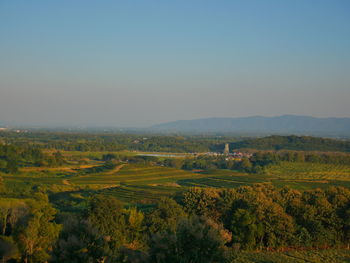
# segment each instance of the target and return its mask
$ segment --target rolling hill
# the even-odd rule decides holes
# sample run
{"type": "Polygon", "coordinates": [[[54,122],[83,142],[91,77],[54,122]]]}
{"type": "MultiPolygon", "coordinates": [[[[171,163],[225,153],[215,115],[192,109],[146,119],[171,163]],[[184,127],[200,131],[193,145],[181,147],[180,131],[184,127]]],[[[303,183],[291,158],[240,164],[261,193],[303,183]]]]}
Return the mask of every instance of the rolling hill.
{"type": "Polygon", "coordinates": [[[346,136],[350,134],[350,118],[317,118],[308,116],[282,115],[283,116],[269,117],[258,116],[234,118],[211,118],[188,120],[182,120],[154,125],[151,129],[164,132],[192,132],[196,133],[201,132],[244,133],[265,134],[292,134],[315,135],[340,136],[346,136]]]}

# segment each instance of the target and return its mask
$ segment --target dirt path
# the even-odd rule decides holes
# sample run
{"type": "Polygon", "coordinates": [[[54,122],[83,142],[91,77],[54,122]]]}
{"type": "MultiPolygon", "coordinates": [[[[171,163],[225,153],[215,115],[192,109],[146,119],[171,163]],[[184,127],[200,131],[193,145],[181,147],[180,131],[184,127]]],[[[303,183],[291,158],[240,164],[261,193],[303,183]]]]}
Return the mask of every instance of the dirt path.
{"type": "MultiPolygon", "coordinates": [[[[103,174],[105,175],[109,175],[117,173],[121,169],[128,164],[123,164],[116,166],[116,167],[109,171],[103,174]]],[[[70,181],[67,179],[63,179],[62,182],[64,185],[68,185],[70,186],[72,185],[70,181]]],[[[111,185],[109,186],[104,186],[102,189],[117,187],[120,185],[111,185]]],[[[81,175],[83,176],[78,176],[81,177],[89,177],[86,175],[81,175]]]]}
{"type": "Polygon", "coordinates": [[[113,174],[119,172],[119,170],[123,168],[123,167],[127,165],[128,164],[122,164],[115,167],[115,168],[105,173],[107,175],[113,174]]]}
{"type": "Polygon", "coordinates": [[[89,164],[85,165],[80,165],[68,166],[50,167],[24,167],[20,169],[24,172],[39,171],[44,171],[46,170],[51,171],[55,171],[76,172],[77,169],[83,169],[95,167],[100,165],[98,164],[89,164]]]}
{"type": "Polygon", "coordinates": [[[63,178],[62,183],[65,185],[70,185],[72,184],[68,181],[70,180],[64,179],[63,178]]]}

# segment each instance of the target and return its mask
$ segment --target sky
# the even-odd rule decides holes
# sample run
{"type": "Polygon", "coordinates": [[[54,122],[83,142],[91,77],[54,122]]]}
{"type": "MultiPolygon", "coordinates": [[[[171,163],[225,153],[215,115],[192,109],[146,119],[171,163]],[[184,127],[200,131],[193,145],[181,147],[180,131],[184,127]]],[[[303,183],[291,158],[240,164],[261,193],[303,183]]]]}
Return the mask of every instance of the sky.
{"type": "Polygon", "coordinates": [[[239,117],[256,115],[271,116],[290,114],[320,117],[350,117],[350,0],[216,0],[178,0],[174,1],[134,0],[123,1],[91,0],[62,0],[58,1],[36,0],[0,0],[0,123],[51,126],[85,126],[146,127],[154,124],[176,120],[212,117],[239,117]]]}

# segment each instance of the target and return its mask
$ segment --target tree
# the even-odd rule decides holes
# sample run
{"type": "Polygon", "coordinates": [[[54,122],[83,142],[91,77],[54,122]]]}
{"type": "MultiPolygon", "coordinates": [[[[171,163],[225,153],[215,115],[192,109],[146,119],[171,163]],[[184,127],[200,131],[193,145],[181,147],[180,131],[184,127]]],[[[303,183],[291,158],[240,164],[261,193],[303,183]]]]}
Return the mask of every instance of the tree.
{"type": "Polygon", "coordinates": [[[95,227],[100,235],[108,242],[110,249],[114,251],[118,251],[123,245],[128,243],[127,240],[126,225],[124,213],[123,208],[121,204],[118,200],[114,198],[101,195],[95,195],[90,199],[86,217],[89,223],[95,227]]]}
{"type": "Polygon", "coordinates": [[[20,257],[19,256],[18,250],[17,246],[11,237],[1,236],[0,237],[0,257],[2,260],[2,262],[7,262],[7,260],[20,257]]]}
{"type": "Polygon", "coordinates": [[[253,165],[248,158],[243,158],[237,165],[236,169],[240,171],[248,172],[252,172],[251,171],[253,167],[253,165]]]}
{"type": "Polygon", "coordinates": [[[106,154],[105,154],[102,156],[102,160],[105,161],[111,161],[116,159],[118,157],[114,154],[110,153],[106,154]]]}
{"type": "Polygon", "coordinates": [[[55,152],[53,156],[54,156],[56,163],[56,164],[60,166],[60,165],[64,164],[65,161],[63,156],[60,151],[56,151],[58,152],[55,152]]]}
{"type": "Polygon", "coordinates": [[[219,216],[216,208],[216,204],[219,196],[219,190],[212,188],[205,188],[193,187],[183,194],[183,200],[182,200],[185,211],[191,214],[199,215],[200,216],[204,215],[208,217],[216,218],[219,216]]]}
{"type": "Polygon", "coordinates": [[[17,200],[8,199],[4,198],[6,199],[1,200],[0,207],[0,235],[12,235],[15,229],[15,227],[19,220],[25,216],[28,212],[28,208],[25,203],[17,200]]]}
{"type": "Polygon", "coordinates": [[[23,262],[46,262],[49,258],[49,252],[52,248],[58,236],[60,230],[60,226],[52,221],[57,211],[48,203],[47,196],[40,195],[37,200],[29,202],[30,212],[27,220],[23,226],[19,229],[16,237],[22,256],[23,262]]]}
{"type": "Polygon", "coordinates": [[[52,262],[59,262],[81,263],[104,262],[108,258],[113,258],[114,255],[108,244],[108,240],[101,235],[95,226],[93,226],[88,220],[80,220],[74,217],[68,217],[63,224],[63,229],[53,251],[53,255],[52,262]]]}
{"type": "Polygon", "coordinates": [[[136,209],[137,208],[131,208],[124,211],[126,224],[126,238],[125,236],[126,241],[124,245],[125,246],[130,249],[131,249],[135,250],[144,248],[144,242],[143,233],[145,228],[143,223],[144,219],[144,214],[136,209]]]}
{"type": "Polygon", "coordinates": [[[8,160],[7,163],[6,167],[5,169],[7,173],[9,173],[14,174],[18,172],[18,162],[14,159],[10,159],[12,160],[8,160]]]}
{"type": "Polygon", "coordinates": [[[263,246],[262,242],[264,231],[262,223],[258,221],[255,215],[248,210],[244,209],[237,209],[232,216],[232,220],[230,229],[233,235],[233,242],[240,244],[242,248],[246,249],[250,249],[254,248],[258,245],[263,246]]]}
{"type": "Polygon", "coordinates": [[[205,218],[194,217],[182,220],[178,224],[175,231],[170,230],[153,235],[150,242],[150,261],[156,263],[216,263],[223,262],[225,259],[224,253],[225,253],[224,247],[225,241],[221,236],[219,231],[208,224],[205,218]]]}
{"type": "Polygon", "coordinates": [[[174,231],[179,221],[186,217],[186,213],[184,212],[183,208],[172,199],[163,197],[159,201],[156,206],[153,210],[147,217],[147,222],[148,230],[152,233],[160,232],[164,231],[168,229],[174,231]]]}
{"type": "Polygon", "coordinates": [[[3,159],[0,159],[0,169],[5,169],[7,166],[7,161],[3,159]]]}

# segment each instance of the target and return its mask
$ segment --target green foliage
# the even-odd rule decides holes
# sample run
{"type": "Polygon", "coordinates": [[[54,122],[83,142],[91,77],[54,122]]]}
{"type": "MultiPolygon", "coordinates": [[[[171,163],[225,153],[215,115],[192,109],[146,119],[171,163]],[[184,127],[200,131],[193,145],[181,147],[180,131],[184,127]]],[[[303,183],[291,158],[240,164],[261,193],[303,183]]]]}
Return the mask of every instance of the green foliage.
{"type": "Polygon", "coordinates": [[[152,212],[147,215],[147,226],[150,233],[164,232],[168,229],[174,231],[179,221],[183,219],[186,215],[182,207],[173,200],[169,198],[162,197],[159,201],[156,206],[152,211],[152,212]]]}
{"type": "Polygon", "coordinates": [[[24,133],[20,134],[12,132],[0,133],[0,139],[8,143],[15,143],[20,146],[29,142],[41,148],[69,151],[76,151],[87,152],[91,151],[108,152],[113,152],[127,150],[149,152],[204,152],[223,149],[222,144],[228,141],[236,141],[237,138],[232,137],[192,136],[172,136],[154,135],[114,133],[90,133],[38,132],[24,133]]]}
{"type": "Polygon", "coordinates": [[[111,251],[113,251],[114,255],[120,255],[119,251],[124,247],[135,250],[144,248],[144,236],[142,235],[144,230],[144,216],[142,212],[138,211],[134,208],[124,209],[119,201],[113,198],[101,195],[96,195],[91,198],[86,216],[89,223],[95,227],[99,233],[107,243],[111,251]]]}
{"type": "MultiPolygon", "coordinates": [[[[275,251],[330,248],[350,246],[350,192],[348,188],[331,186],[350,186],[349,173],[350,155],[345,153],[303,152],[279,150],[280,146],[271,151],[256,151],[240,160],[226,156],[188,155],[170,157],[138,156],[132,152],[112,152],[116,149],[167,151],[174,150],[181,152],[202,150],[219,149],[228,138],[202,137],[153,136],[100,134],[44,134],[11,135],[3,140],[8,143],[0,146],[1,191],[0,206],[0,248],[0,254],[4,259],[32,262],[157,262],[221,262],[225,261],[224,252],[232,249],[232,262],[242,259],[256,260],[260,257],[243,252],[257,250],[265,261],[269,260],[263,251],[275,251]],[[58,152],[63,149],[67,150],[77,149],[82,152],[58,152]],[[61,212],[58,218],[52,205],[61,212]],[[84,152],[92,149],[105,152],[84,152]],[[67,216],[67,211],[75,215],[71,218],[67,216]],[[58,224],[59,220],[63,222],[63,230],[58,224]],[[283,187],[289,185],[300,190],[283,187]],[[179,203],[169,197],[175,196],[179,203]]],[[[274,262],[278,254],[283,258],[297,256],[296,252],[272,254],[270,261],[274,262]]],[[[290,138],[290,145],[299,145],[300,138],[290,138]]],[[[313,258],[303,254],[311,263],[313,258]]],[[[326,140],[324,146],[334,143],[326,140]]],[[[332,262],[340,262],[336,256],[332,262]]]]}
{"type": "Polygon", "coordinates": [[[4,236],[0,236],[0,257],[3,262],[7,262],[7,260],[11,259],[15,259],[19,258],[19,254],[17,245],[14,241],[12,237],[4,236]]]}
{"type": "Polygon", "coordinates": [[[14,174],[18,172],[18,162],[14,159],[9,159],[11,160],[7,160],[7,164],[5,169],[4,171],[8,173],[14,174]]]}
{"type": "Polygon", "coordinates": [[[26,217],[23,225],[17,229],[18,231],[15,237],[17,241],[22,255],[22,259],[27,262],[46,262],[50,258],[49,251],[51,251],[54,244],[58,236],[61,227],[52,221],[56,212],[47,201],[47,196],[38,196],[38,198],[34,201],[29,202],[30,211],[28,216],[26,217]]]}
{"type": "Polygon", "coordinates": [[[302,250],[298,251],[276,252],[270,252],[262,251],[256,252],[234,251],[231,256],[229,262],[232,263],[303,263],[307,262],[318,263],[348,263],[350,258],[350,250],[332,249],[333,250],[302,250]]]}
{"type": "Polygon", "coordinates": [[[87,218],[90,223],[94,226],[105,239],[109,241],[111,248],[117,248],[122,246],[124,239],[123,231],[126,226],[125,220],[123,214],[123,208],[120,202],[113,198],[108,197],[101,195],[94,195],[90,200],[88,209],[87,214],[87,218]]]}
{"type": "Polygon", "coordinates": [[[231,146],[231,148],[238,149],[246,148],[264,150],[288,150],[311,151],[321,151],[344,152],[350,152],[350,142],[338,140],[305,136],[269,136],[269,137],[253,139],[246,140],[234,143],[231,146]]]}
{"type": "Polygon", "coordinates": [[[23,223],[19,220],[28,214],[28,207],[25,203],[25,202],[20,200],[7,198],[1,198],[0,201],[0,235],[11,235],[13,234],[13,230],[17,228],[19,224],[23,223]]]}
{"type": "Polygon", "coordinates": [[[150,242],[150,258],[151,262],[158,263],[215,263],[224,262],[225,258],[224,253],[224,247],[225,241],[218,230],[211,227],[204,218],[192,217],[192,218],[183,220],[178,223],[175,231],[170,230],[153,235],[150,242]]]}
{"type": "Polygon", "coordinates": [[[243,186],[233,190],[229,190],[209,192],[198,188],[191,189],[184,194],[184,207],[191,213],[199,215],[204,214],[223,224],[232,234],[232,244],[243,249],[253,249],[293,247],[332,247],[348,243],[348,217],[350,202],[350,190],[340,187],[332,187],[325,191],[320,189],[310,190],[301,192],[285,188],[279,190],[268,184],[258,184],[251,186],[243,186]]]}
{"type": "Polygon", "coordinates": [[[7,167],[7,161],[3,159],[0,159],[0,169],[3,170],[7,167]]]}
{"type": "Polygon", "coordinates": [[[108,240],[101,235],[95,226],[86,220],[80,220],[74,217],[68,217],[63,224],[63,228],[60,235],[53,252],[52,262],[59,262],[81,263],[92,262],[103,262],[107,258],[116,258],[117,256],[109,247],[108,240]]]}
{"type": "Polygon", "coordinates": [[[255,214],[250,212],[246,209],[237,209],[233,214],[230,229],[232,232],[234,239],[234,243],[242,244],[242,248],[247,249],[252,249],[262,244],[262,242],[264,231],[262,222],[259,222],[255,214]]]}
{"type": "Polygon", "coordinates": [[[195,187],[190,189],[184,193],[182,201],[185,211],[191,214],[195,214],[200,216],[204,215],[205,216],[215,217],[216,215],[215,207],[218,196],[218,190],[211,188],[201,188],[195,187]]]}
{"type": "Polygon", "coordinates": [[[14,174],[18,173],[19,167],[28,166],[42,166],[47,165],[51,167],[64,164],[65,160],[60,152],[56,152],[52,155],[44,154],[41,150],[36,147],[26,144],[22,146],[9,145],[5,144],[5,145],[0,144],[0,171],[7,173],[14,174]]]}

